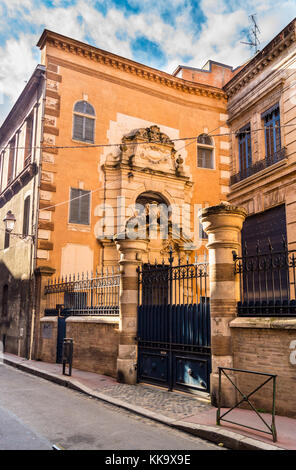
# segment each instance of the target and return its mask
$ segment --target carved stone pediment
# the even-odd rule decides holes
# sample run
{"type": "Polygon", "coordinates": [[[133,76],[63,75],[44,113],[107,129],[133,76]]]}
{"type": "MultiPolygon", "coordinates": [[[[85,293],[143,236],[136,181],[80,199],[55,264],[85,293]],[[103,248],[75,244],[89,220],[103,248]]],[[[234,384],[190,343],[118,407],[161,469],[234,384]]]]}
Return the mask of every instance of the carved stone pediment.
{"type": "Polygon", "coordinates": [[[146,171],[168,173],[176,175],[184,174],[182,166],[183,160],[177,156],[174,144],[168,136],[162,132],[158,126],[152,126],[148,128],[142,128],[134,130],[122,138],[122,145],[120,146],[121,154],[119,159],[121,163],[127,164],[132,169],[141,169],[146,171]]]}

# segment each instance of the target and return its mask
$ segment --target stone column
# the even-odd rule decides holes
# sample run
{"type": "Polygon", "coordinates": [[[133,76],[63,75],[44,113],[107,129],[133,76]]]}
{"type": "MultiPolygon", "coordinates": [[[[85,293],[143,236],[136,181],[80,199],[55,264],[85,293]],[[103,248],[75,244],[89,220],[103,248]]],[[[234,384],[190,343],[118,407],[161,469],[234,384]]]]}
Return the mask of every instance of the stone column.
{"type": "Polygon", "coordinates": [[[49,277],[50,277],[54,274],[56,270],[48,266],[41,266],[35,269],[35,283],[33,305],[32,317],[31,330],[31,336],[29,352],[29,359],[39,359],[40,339],[40,320],[44,315],[44,311],[46,307],[46,296],[44,293],[45,286],[47,285],[49,277]]]}
{"type": "MultiPolygon", "coordinates": [[[[239,293],[239,280],[234,271],[233,250],[239,255],[241,244],[241,229],[247,213],[244,208],[229,205],[224,202],[219,205],[206,208],[201,211],[201,220],[204,230],[208,235],[209,264],[210,290],[211,332],[212,365],[211,384],[211,390],[212,404],[217,405],[219,379],[218,372],[218,367],[233,367],[233,356],[231,334],[229,323],[237,315],[237,304],[239,293]]],[[[222,375],[222,405],[227,406],[232,406],[235,402],[236,393],[234,388],[228,380],[222,375]]]]}
{"type": "Polygon", "coordinates": [[[138,274],[137,269],[142,263],[142,254],[147,251],[148,240],[123,238],[115,237],[116,246],[120,254],[120,261],[119,261],[121,277],[120,296],[120,328],[119,347],[117,363],[117,375],[118,381],[130,384],[135,384],[137,380],[137,373],[136,369],[137,363],[137,343],[136,339],[137,333],[137,318],[138,296],[138,274]]]}

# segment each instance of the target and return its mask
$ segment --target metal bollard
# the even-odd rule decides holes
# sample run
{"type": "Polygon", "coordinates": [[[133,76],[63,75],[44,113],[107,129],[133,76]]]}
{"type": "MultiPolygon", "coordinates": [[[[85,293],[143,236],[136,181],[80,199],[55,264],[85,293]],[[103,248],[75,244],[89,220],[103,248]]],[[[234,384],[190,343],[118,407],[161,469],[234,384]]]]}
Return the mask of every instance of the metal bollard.
{"type": "Polygon", "coordinates": [[[63,375],[67,375],[71,376],[72,375],[72,371],[73,351],[73,339],[71,338],[64,338],[63,345],[62,359],[63,369],[63,375]],[[67,363],[69,368],[69,372],[70,373],[66,374],[66,367],[67,363]]]}

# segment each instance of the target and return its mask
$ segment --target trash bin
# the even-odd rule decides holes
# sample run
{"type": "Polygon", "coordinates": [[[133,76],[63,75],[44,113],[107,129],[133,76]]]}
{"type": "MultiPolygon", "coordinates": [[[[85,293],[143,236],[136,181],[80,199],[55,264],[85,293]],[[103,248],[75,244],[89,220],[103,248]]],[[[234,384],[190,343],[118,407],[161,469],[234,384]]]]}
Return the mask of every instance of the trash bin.
{"type": "Polygon", "coordinates": [[[73,349],[73,339],[71,338],[64,338],[63,343],[62,361],[63,367],[63,375],[69,375],[70,377],[72,373],[73,349]],[[66,373],[66,365],[68,365],[69,369],[69,373],[67,374],[66,373]]]}

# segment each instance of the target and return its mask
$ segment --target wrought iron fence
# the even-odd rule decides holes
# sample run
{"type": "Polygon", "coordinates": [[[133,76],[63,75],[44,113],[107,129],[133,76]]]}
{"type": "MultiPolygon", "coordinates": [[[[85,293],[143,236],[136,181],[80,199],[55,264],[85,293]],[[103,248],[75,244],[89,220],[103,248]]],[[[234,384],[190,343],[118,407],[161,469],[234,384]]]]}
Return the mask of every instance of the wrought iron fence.
{"type": "Polygon", "coordinates": [[[282,246],[282,250],[275,251],[272,246],[268,238],[268,249],[262,253],[259,243],[257,241],[256,254],[248,255],[247,245],[244,245],[243,254],[240,258],[234,252],[235,272],[240,277],[240,300],[238,303],[238,316],[296,316],[296,250],[288,250],[285,239],[283,239],[282,246]]]}
{"type": "Polygon", "coordinates": [[[209,302],[208,293],[208,263],[205,255],[204,261],[199,262],[196,255],[194,263],[189,263],[189,257],[187,257],[185,264],[181,264],[180,258],[176,259],[177,263],[175,265],[173,255],[171,250],[167,262],[163,259],[161,264],[145,264],[138,270],[139,278],[139,292],[138,305],[167,305],[196,304],[209,302]]]}
{"type": "Polygon", "coordinates": [[[160,343],[172,342],[177,344],[196,345],[210,347],[210,310],[208,278],[208,264],[206,260],[198,262],[196,257],[194,263],[190,264],[188,257],[186,264],[181,264],[180,257],[175,265],[171,250],[167,263],[164,261],[160,264],[148,264],[141,267],[138,271],[139,278],[138,283],[139,287],[138,292],[139,317],[138,322],[138,336],[143,341],[156,341],[160,343]]]}
{"type": "Polygon", "coordinates": [[[230,180],[230,184],[232,185],[270,166],[286,158],[286,149],[287,148],[283,147],[273,154],[267,157],[256,162],[249,167],[242,170],[236,174],[231,176],[230,180]]]}
{"type": "Polygon", "coordinates": [[[120,279],[120,273],[112,268],[110,273],[107,269],[105,273],[85,273],[67,276],[61,278],[49,280],[48,284],[45,288],[46,304],[45,315],[55,315],[59,310],[65,315],[119,315],[119,301],[120,279]]]}

